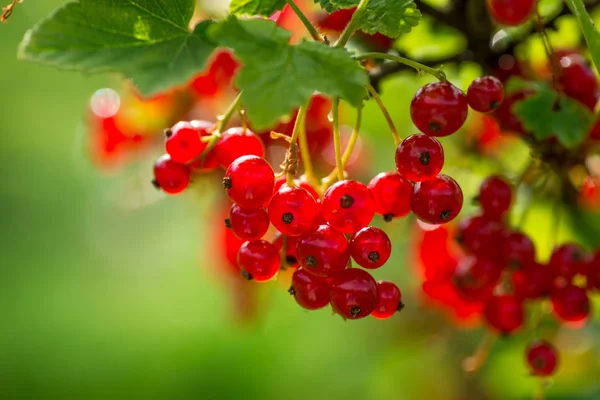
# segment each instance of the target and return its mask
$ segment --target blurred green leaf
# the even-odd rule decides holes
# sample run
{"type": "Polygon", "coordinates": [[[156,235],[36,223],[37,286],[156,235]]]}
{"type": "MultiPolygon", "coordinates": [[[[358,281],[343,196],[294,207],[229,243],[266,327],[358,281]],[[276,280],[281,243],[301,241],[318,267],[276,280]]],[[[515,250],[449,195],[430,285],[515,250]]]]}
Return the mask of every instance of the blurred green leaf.
{"type": "Polygon", "coordinates": [[[19,55],[21,59],[66,69],[87,72],[120,72],[132,80],[142,94],[149,95],[185,82],[197,72],[203,69],[215,46],[206,35],[206,29],[212,22],[199,23],[192,32],[188,27],[195,8],[195,0],[171,0],[168,5],[163,1],[141,0],[137,1],[127,0],[100,1],[96,0],[81,0],[77,2],[67,3],[27,32],[19,48],[19,55]]]}
{"type": "Polygon", "coordinates": [[[230,14],[237,15],[256,15],[269,16],[275,12],[281,10],[285,6],[286,2],[285,0],[232,0],[229,7],[230,14]]]}
{"type": "Polygon", "coordinates": [[[566,0],[566,4],[578,20],[589,48],[590,53],[597,70],[600,71],[600,32],[596,27],[591,17],[586,10],[584,2],[581,0],[566,0]]]}

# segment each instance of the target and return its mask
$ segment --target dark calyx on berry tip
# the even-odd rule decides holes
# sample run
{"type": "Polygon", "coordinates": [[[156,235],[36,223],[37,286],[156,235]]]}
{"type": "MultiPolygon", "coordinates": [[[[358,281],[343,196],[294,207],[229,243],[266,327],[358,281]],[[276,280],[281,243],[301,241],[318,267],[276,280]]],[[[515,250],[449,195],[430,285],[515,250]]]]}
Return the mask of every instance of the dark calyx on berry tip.
{"type": "Polygon", "coordinates": [[[380,257],[380,254],[376,251],[374,251],[369,253],[368,257],[370,261],[375,262],[379,261],[380,257]]]}
{"type": "Polygon", "coordinates": [[[350,311],[353,317],[355,317],[355,318],[359,316],[361,312],[361,308],[359,307],[352,307],[350,311]]]}
{"type": "Polygon", "coordinates": [[[441,131],[441,125],[435,122],[429,122],[428,126],[430,131],[436,133],[441,131]]]}
{"type": "Polygon", "coordinates": [[[172,136],[173,135],[173,131],[170,129],[165,129],[163,132],[165,137],[168,138],[172,136]]]}
{"type": "Polygon", "coordinates": [[[288,289],[288,293],[293,296],[295,296],[296,292],[293,286],[292,286],[288,289]]]}
{"type": "Polygon", "coordinates": [[[400,302],[397,307],[396,310],[398,312],[402,311],[405,307],[405,304],[401,302],[400,302]]]}
{"type": "Polygon", "coordinates": [[[230,177],[224,177],[223,180],[223,187],[226,189],[231,189],[232,187],[232,182],[230,177]]]}
{"type": "Polygon", "coordinates": [[[429,152],[423,152],[420,156],[420,163],[425,166],[430,164],[431,158],[431,156],[429,152]]]}
{"type": "Polygon", "coordinates": [[[287,212],[289,213],[285,213],[282,215],[282,219],[283,223],[288,225],[292,223],[294,219],[294,217],[291,213],[287,212]]]}
{"type": "Polygon", "coordinates": [[[151,182],[153,186],[157,189],[161,189],[160,185],[156,179],[153,179],[151,182]]]}
{"type": "Polygon", "coordinates": [[[501,104],[501,103],[495,100],[491,102],[489,107],[490,107],[491,110],[494,110],[498,108],[501,104]]]}
{"type": "Polygon", "coordinates": [[[394,214],[390,213],[383,215],[383,218],[386,223],[387,222],[391,222],[394,218],[394,214]]]}
{"type": "Polygon", "coordinates": [[[340,200],[340,204],[341,208],[346,209],[351,208],[354,202],[354,198],[351,196],[347,195],[343,195],[340,200]]]}
{"type": "Polygon", "coordinates": [[[317,260],[316,257],[312,256],[307,256],[305,261],[307,266],[311,268],[316,268],[317,264],[317,260]]]}
{"type": "Polygon", "coordinates": [[[449,220],[452,215],[452,211],[450,210],[445,210],[441,212],[440,217],[441,220],[445,221],[449,220]]]}
{"type": "Polygon", "coordinates": [[[232,227],[231,220],[228,218],[227,217],[224,221],[225,225],[226,228],[231,229],[232,227]]]}
{"type": "Polygon", "coordinates": [[[242,270],[242,275],[245,279],[249,281],[252,280],[253,280],[253,278],[251,274],[244,270],[242,270]]]}
{"type": "Polygon", "coordinates": [[[296,258],[296,257],[287,255],[285,259],[287,264],[290,266],[297,264],[298,262],[296,258]]]}

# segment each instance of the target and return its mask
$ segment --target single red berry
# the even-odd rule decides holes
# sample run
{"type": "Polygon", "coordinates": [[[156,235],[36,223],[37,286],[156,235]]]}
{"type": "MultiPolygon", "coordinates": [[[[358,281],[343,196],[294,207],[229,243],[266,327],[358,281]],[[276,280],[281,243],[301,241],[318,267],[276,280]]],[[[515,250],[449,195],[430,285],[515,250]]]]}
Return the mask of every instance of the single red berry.
{"type": "Polygon", "coordinates": [[[562,68],[562,72],[559,76],[559,81],[563,89],[565,94],[583,104],[593,111],[600,96],[600,88],[594,72],[582,55],[575,53],[571,53],[561,57],[559,61],[562,68]]]}
{"type": "Polygon", "coordinates": [[[510,334],[522,327],[524,323],[524,309],[522,301],[515,296],[503,295],[501,296],[493,296],[486,305],[484,312],[487,322],[496,330],[504,334],[510,334]]]}
{"type": "Polygon", "coordinates": [[[349,180],[345,180],[336,183],[325,192],[322,202],[322,213],[325,220],[335,229],[343,233],[354,233],[369,224],[373,218],[375,211],[375,201],[371,192],[367,186],[360,182],[349,180]]]}
{"type": "Polygon", "coordinates": [[[391,242],[387,234],[381,229],[374,227],[367,227],[362,229],[353,236],[350,242],[350,252],[353,259],[361,266],[368,269],[375,269],[384,265],[388,260],[391,254],[392,247],[391,242]]]}
{"type": "Polygon", "coordinates": [[[483,76],[475,79],[468,88],[467,95],[467,101],[469,105],[473,110],[484,113],[491,112],[499,107],[504,100],[504,90],[502,82],[498,78],[491,76],[483,76]]]}
{"type": "Polygon", "coordinates": [[[398,172],[405,178],[414,182],[422,182],[436,177],[442,169],[444,164],[444,151],[440,142],[436,138],[426,135],[418,134],[409,136],[401,142],[396,151],[395,159],[398,172]]]}
{"type": "Polygon", "coordinates": [[[207,146],[207,142],[203,142],[201,139],[201,134],[190,122],[182,121],[172,127],[172,128],[165,131],[166,139],[165,145],[167,153],[170,155],[171,159],[179,163],[184,164],[189,162],[200,156],[207,146]]]}
{"type": "Polygon", "coordinates": [[[591,259],[591,255],[578,245],[574,243],[566,243],[554,249],[549,262],[549,267],[555,278],[563,278],[569,281],[577,274],[587,275],[587,268],[591,259]]]}
{"type": "Polygon", "coordinates": [[[499,219],[510,209],[512,202],[512,187],[505,179],[499,176],[490,176],[482,183],[480,187],[478,199],[484,214],[490,218],[499,219]]]}
{"type": "Polygon", "coordinates": [[[532,15],[537,5],[537,0],[487,0],[488,7],[492,18],[500,24],[510,26],[520,25],[527,21],[532,15]]]}
{"type": "Polygon", "coordinates": [[[462,259],[459,263],[454,273],[453,280],[454,284],[464,299],[471,301],[486,301],[493,293],[495,287],[500,279],[502,271],[502,266],[492,260],[470,256],[462,259]]]}
{"type": "Polygon", "coordinates": [[[307,231],[317,226],[320,210],[313,196],[307,191],[299,187],[290,187],[285,185],[275,194],[271,200],[268,208],[270,221],[282,234],[290,236],[298,236],[307,231]]]}
{"type": "Polygon", "coordinates": [[[544,377],[553,375],[556,369],[558,362],[558,353],[555,347],[551,343],[541,340],[536,340],[528,346],[526,353],[526,359],[532,374],[536,376],[544,377]]]}
{"type": "MultiPolygon", "coordinates": [[[[320,201],[320,197],[316,190],[312,186],[311,184],[306,181],[302,179],[294,179],[295,185],[305,190],[319,203],[320,201]]],[[[275,180],[275,185],[274,189],[273,196],[278,193],[281,188],[285,186],[287,187],[287,177],[284,175],[275,180]]],[[[268,206],[268,203],[265,205],[268,206]]]]}
{"type": "Polygon", "coordinates": [[[594,255],[590,260],[587,269],[587,283],[589,289],[600,289],[600,251],[596,251],[594,255]]]}
{"type": "Polygon", "coordinates": [[[227,169],[231,163],[240,157],[250,155],[261,157],[265,157],[265,148],[261,139],[249,129],[239,128],[232,128],[223,133],[221,138],[214,149],[215,154],[219,163],[223,168],[227,169]]]}
{"type": "Polygon", "coordinates": [[[378,301],[375,310],[370,314],[374,317],[380,319],[387,319],[394,315],[396,312],[400,311],[404,308],[404,304],[402,302],[402,295],[398,286],[391,282],[385,281],[378,281],[377,284],[378,301]]]}
{"type": "Polygon", "coordinates": [[[237,159],[228,167],[223,181],[223,185],[228,195],[233,202],[247,208],[260,208],[272,196],[275,178],[273,170],[267,161],[257,156],[250,155],[241,157],[237,159]]]}
{"type": "Polygon", "coordinates": [[[536,254],[535,246],[529,236],[519,231],[514,231],[506,236],[503,241],[503,257],[506,264],[513,267],[520,268],[529,265],[535,264],[536,254]]]}
{"type": "Polygon", "coordinates": [[[273,278],[277,273],[280,267],[280,256],[279,252],[274,245],[269,242],[262,240],[248,241],[242,245],[238,254],[238,265],[244,278],[258,282],[265,282],[273,278]]]}
{"type": "Polygon", "coordinates": [[[288,292],[293,295],[297,303],[302,307],[309,310],[314,310],[322,308],[329,304],[330,298],[330,290],[328,280],[327,278],[322,278],[306,272],[303,268],[299,267],[294,273],[292,277],[292,283],[288,292]]]}
{"type": "Polygon", "coordinates": [[[225,222],[226,226],[232,229],[233,232],[238,238],[250,241],[261,239],[266,233],[269,227],[269,220],[267,212],[263,207],[256,209],[252,209],[244,208],[236,204],[233,204],[230,210],[229,217],[225,222]]]}
{"type": "Polygon", "coordinates": [[[512,282],[515,296],[516,296],[522,299],[537,299],[548,296],[552,289],[553,278],[549,269],[548,266],[536,263],[532,263],[528,264],[523,264],[520,270],[514,271],[512,275],[512,282]]]}
{"type": "Polygon", "coordinates": [[[375,212],[383,217],[386,222],[390,222],[395,218],[399,218],[407,215],[411,211],[410,206],[410,196],[412,192],[412,184],[407,180],[395,172],[386,172],[379,174],[372,179],[368,186],[374,198],[375,204],[375,212]]]}
{"type": "Polygon", "coordinates": [[[436,177],[428,181],[415,183],[410,201],[412,210],[420,220],[427,223],[434,224],[443,224],[454,220],[461,211],[463,203],[463,194],[461,188],[455,180],[446,175],[441,174],[436,177]]]}
{"type": "Polygon", "coordinates": [[[316,230],[307,232],[299,237],[297,244],[297,253],[298,261],[303,268],[308,272],[318,276],[325,277],[333,276],[346,268],[350,258],[349,245],[345,236],[328,225],[321,225],[316,230]]]}
{"type": "Polygon", "coordinates": [[[411,103],[410,110],[412,121],[421,132],[427,135],[440,137],[447,136],[452,134],[462,127],[466,120],[468,113],[468,107],[466,98],[463,92],[449,82],[437,82],[428,84],[420,89],[415,95],[411,103]]]}
{"type": "Polygon", "coordinates": [[[360,269],[353,268],[344,270],[330,279],[330,302],[334,311],[346,319],[358,319],[363,318],[371,314],[374,310],[378,302],[377,283],[369,273],[360,269]]]}
{"type": "Polygon", "coordinates": [[[586,319],[590,314],[591,308],[590,301],[585,289],[579,287],[574,285],[567,285],[567,286],[553,290],[551,297],[554,311],[559,318],[568,322],[580,322],[586,319]]]}
{"type": "Polygon", "coordinates": [[[168,194],[177,194],[183,192],[189,184],[190,180],[190,170],[186,165],[178,163],[172,160],[169,155],[163,155],[155,162],[154,169],[154,177],[153,184],[168,194]]]}
{"type": "Polygon", "coordinates": [[[492,259],[503,259],[503,248],[498,244],[503,243],[506,234],[506,229],[503,223],[482,215],[480,216],[471,216],[461,220],[459,224],[456,239],[459,244],[468,252],[480,257],[486,257],[492,259]]]}

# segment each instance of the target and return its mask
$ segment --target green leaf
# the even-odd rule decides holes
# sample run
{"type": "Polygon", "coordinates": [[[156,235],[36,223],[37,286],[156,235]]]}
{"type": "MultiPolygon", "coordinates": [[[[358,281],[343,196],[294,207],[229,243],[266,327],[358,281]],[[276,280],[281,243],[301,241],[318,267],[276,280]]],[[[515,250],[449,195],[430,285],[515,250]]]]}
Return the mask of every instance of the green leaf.
{"type": "Polygon", "coordinates": [[[237,15],[256,15],[269,16],[275,12],[281,10],[286,4],[286,0],[232,0],[229,9],[230,14],[237,15]]]}
{"type": "Polygon", "coordinates": [[[577,19],[580,25],[589,48],[592,59],[598,72],[600,72],[600,32],[596,27],[591,17],[586,10],[583,0],[566,0],[566,4],[577,19]]]}
{"type": "Polygon", "coordinates": [[[97,72],[120,72],[132,80],[143,95],[151,95],[186,81],[204,67],[215,46],[207,37],[206,30],[213,22],[207,21],[200,23],[192,32],[188,27],[194,11],[195,0],[81,0],[77,2],[67,3],[27,32],[19,48],[19,55],[21,59],[66,69],[92,73],[97,72]]]}
{"type": "Polygon", "coordinates": [[[582,143],[588,134],[593,121],[593,114],[582,104],[564,95],[559,96],[548,84],[540,84],[536,93],[515,104],[513,110],[522,122],[525,129],[531,132],[535,138],[542,140],[554,136],[566,147],[570,148],[582,143]]]}
{"type": "Polygon", "coordinates": [[[330,96],[343,98],[353,105],[358,106],[365,95],[364,87],[368,82],[367,74],[345,49],[332,48],[322,43],[304,41],[295,46],[289,43],[290,33],[276,26],[272,20],[238,20],[233,16],[209,29],[210,35],[222,45],[233,49],[236,55],[244,64],[237,78],[236,84],[242,91],[242,102],[247,109],[250,120],[258,129],[270,127],[282,116],[290,113],[293,109],[305,104],[315,90],[330,96]]]}
{"type": "Polygon", "coordinates": [[[340,8],[336,8],[331,2],[331,0],[314,0],[315,2],[316,3],[317,3],[325,10],[330,13],[340,8]]]}

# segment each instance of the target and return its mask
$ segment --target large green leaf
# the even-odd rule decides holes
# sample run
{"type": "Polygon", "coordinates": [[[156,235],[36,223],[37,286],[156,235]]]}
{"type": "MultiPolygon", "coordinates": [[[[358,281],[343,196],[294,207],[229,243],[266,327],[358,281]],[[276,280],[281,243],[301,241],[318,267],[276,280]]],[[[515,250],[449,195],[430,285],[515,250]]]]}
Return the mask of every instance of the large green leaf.
{"type": "Polygon", "coordinates": [[[243,66],[237,78],[237,86],[243,90],[242,103],[246,106],[250,120],[258,128],[265,128],[276,122],[278,118],[289,113],[295,108],[304,104],[315,91],[344,99],[354,105],[359,105],[365,94],[364,86],[368,83],[367,73],[351,56],[346,50],[332,48],[322,43],[304,41],[295,46],[289,43],[290,33],[276,26],[274,22],[267,20],[239,20],[234,17],[210,27],[210,36],[221,45],[232,48],[236,56],[242,60],[243,66]]]}
{"type": "Polygon", "coordinates": [[[566,0],[567,5],[571,11],[576,17],[581,27],[589,48],[590,53],[597,70],[600,72],[600,32],[596,27],[591,17],[586,10],[583,0],[566,0]]]}
{"type": "Polygon", "coordinates": [[[133,81],[142,94],[149,95],[186,81],[196,72],[203,69],[215,46],[207,37],[206,31],[211,22],[206,21],[197,25],[192,32],[189,27],[195,5],[195,0],[81,0],[77,2],[67,3],[27,32],[19,48],[19,57],[26,60],[55,66],[60,68],[90,72],[114,71],[122,73],[133,81]]]}
{"type": "Polygon", "coordinates": [[[286,0],[232,0],[229,9],[230,14],[239,15],[256,15],[269,16],[275,12],[282,9],[286,5],[286,0]]]}

